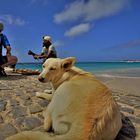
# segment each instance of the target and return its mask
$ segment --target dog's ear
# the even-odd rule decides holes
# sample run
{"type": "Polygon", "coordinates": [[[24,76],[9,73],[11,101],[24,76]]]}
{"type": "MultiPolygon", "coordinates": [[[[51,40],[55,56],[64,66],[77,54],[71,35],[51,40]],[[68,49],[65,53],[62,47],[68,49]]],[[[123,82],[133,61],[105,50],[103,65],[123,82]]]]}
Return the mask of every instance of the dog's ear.
{"type": "Polygon", "coordinates": [[[61,67],[65,70],[69,70],[74,64],[76,60],[74,57],[67,57],[69,58],[65,58],[62,62],[62,63],[61,67]]]}

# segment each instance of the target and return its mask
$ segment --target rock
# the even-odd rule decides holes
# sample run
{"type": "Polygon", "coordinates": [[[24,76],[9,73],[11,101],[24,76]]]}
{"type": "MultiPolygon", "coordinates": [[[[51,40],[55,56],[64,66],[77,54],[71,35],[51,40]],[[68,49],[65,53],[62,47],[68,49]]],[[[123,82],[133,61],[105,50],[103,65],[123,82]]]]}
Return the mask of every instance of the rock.
{"type": "Polygon", "coordinates": [[[137,108],[135,109],[140,109],[140,105],[137,105],[133,107],[137,108]]]}
{"type": "Polygon", "coordinates": [[[10,100],[9,101],[9,105],[11,106],[15,106],[19,105],[19,102],[17,100],[13,99],[12,99],[10,100]]]}
{"type": "Polygon", "coordinates": [[[21,102],[24,106],[28,106],[32,104],[33,104],[31,97],[28,95],[22,95],[24,96],[20,96],[21,102]]]}
{"type": "Polygon", "coordinates": [[[131,113],[129,114],[134,114],[134,110],[130,108],[126,107],[120,107],[120,110],[124,112],[131,113]]]}
{"type": "Polygon", "coordinates": [[[26,108],[25,107],[17,106],[18,107],[13,107],[11,113],[10,111],[10,116],[11,114],[13,118],[16,118],[21,117],[27,115],[26,110],[26,108]]]}
{"type": "Polygon", "coordinates": [[[17,96],[21,96],[25,94],[24,93],[23,91],[16,91],[15,95],[17,96]]]}
{"type": "Polygon", "coordinates": [[[132,116],[128,116],[129,119],[133,122],[137,124],[140,124],[140,119],[136,118],[132,116]]]}
{"type": "Polygon", "coordinates": [[[26,100],[30,100],[31,99],[29,95],[24,95],[20,97],[21,99],[26,100]]]}
{"type": "Polygon", "coordinates": [[[38,119],[39,117],[41,120],[45,120],[44,119],[43,113],[38,113],[37,117],[38,115],[38,119]]]}
{"type": "Polygon", "coordinates": [[[119,102],[130,106],[134,106],[138,105],[136,102],[132,101],[129,99],[125,97],[121,97],[118,101],[119,102]]]}
{"type": "Polygon", "coordinates": [[[1,124],[0,127],[0,140],[4,140],[5,138],[15,134],[17,133],[17,130],[10,124],[1,124]]]}
{"type": "Polygon", "coordinates": [[[11,94],[11,89],[10,92],[6,90],[2,90],[2,92],[0,89],[0,95],[2,99],[1,102],[3,100],[4,101],[8,101],[6,100],[11,99],[12,95],[11,94]]]}
{"type": "Polygon", "coordinates": [[[3,119],[1,115],[0,118],[0,123],[3,123],[3,119]]]}
{"type": "MultiPolygon", "coordinates": [[[[132,138],[130,139],[135,139],[136,135],[136,131],[134,125],[133,124],[129,118],[123,115],[122,116],[122,124],[123,124],[121,129],[118,135],[119,136],[123,137],[121,136],[129,138],[129,139],[132,138]]],[[[122,139],[115,139],[118,140],[124,140],[122,139]]]]}
{"type": "Polygon", "coordinates": [[[140,118],[140,114],[139,114],[137,115],[136,116],[136,117],[140,118]]]}
{"type": "Polygon", "coordinates": [[[34,92],[30,92],[27,94],[30,94],[30,97],[33,97],[37,94],[34,92]]]}
{"type": "Polygon", "coordinates": [[[22,104],[25,106],[29,106],[29,105],[33,104],[32,100],[22,100],[22,104]]]}
{"type": "Polygon", "coordinates": [[[117,136],[115,140],[134,140],[136,139],[130,138],[129,138],[121,134],[117,136]]]}
{"type": "Polygon", "coordinates": [[[36,104],[34,104],[30,106],[29,109],[31,114],[37,113],[42,111],[42,107],[41,109],[40,105],[36,104]]]}
{"type": "Polygon", "coordinates": [[[16,126],[20,128],[22,130],[30,130],[37,127],[42,125],[42,123],[38,118],[32,117],[21,117],[23,118],[19,118],[15,120],[15,122],[16,126]]]}
{"type": "Polygon", "coordinates": [[[132,95],[127,95],[127,97],[134,101],[139,102],[140,102],[140,96],[132,95]]]}
{"type": "Polygon", "coordinates": [[[0,100],[0,112],[5,110],[6,108],[6,106],[7,102],[2,100],[1,102],[0,100]]]}
{"type": "Polygon", "coordinates": [[[42,99],[41,98],[38,102],[38,104],[42,107],[47,107],[47,106],[49,103],[49,101],[42,99]]]}

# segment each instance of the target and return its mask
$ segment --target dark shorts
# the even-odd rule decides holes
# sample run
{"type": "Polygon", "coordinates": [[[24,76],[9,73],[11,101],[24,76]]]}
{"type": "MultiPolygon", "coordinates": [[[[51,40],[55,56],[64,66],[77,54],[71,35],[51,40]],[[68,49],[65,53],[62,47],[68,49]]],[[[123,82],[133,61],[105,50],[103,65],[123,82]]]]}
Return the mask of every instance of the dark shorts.
{"type": "Polygon", "coordinates": [[[43,63],[49,58],[57,58],[57,55],[56,54],[53,54],[49,55],[49,57],[44,59],[43,58],[43,63]]]}
{"type": "Polygon", "coordinates": [[[4,64],[8,62],[7,56],[0,56],[0,65],[4,64]]]}

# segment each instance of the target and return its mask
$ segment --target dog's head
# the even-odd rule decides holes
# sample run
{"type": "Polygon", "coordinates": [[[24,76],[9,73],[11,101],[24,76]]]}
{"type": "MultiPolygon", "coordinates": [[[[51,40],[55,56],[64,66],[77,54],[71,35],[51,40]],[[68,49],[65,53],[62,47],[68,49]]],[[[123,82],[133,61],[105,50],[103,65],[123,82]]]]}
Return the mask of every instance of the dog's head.
{"type": "Polygon", "coordinates": [[[61,78],[65,72],[69,71],[74,64],[75,62],[75,58],[73,57],[69,57],[64,59],[56,58],[51,58],[47,59],[43,65],[43,70],[39,76],[38,80],[41,82],[50,82],[55,83],[61,79],[61,78]]]}

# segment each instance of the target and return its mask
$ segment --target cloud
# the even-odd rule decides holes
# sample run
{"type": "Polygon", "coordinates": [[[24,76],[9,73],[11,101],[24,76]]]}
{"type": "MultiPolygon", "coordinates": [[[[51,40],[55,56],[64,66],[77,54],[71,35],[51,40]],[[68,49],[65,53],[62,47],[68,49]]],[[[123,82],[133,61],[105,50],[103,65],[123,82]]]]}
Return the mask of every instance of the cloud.
{"type": "Polygon", "coordinates": [[[24,20],[18,17],[15,17],[11,15],[0,15],[0,21],[1,21],[7,24],[14,25],[22,26],[26,24],[27,22],[24,20]]]}
{"type": "Polygon", "coordinates": [[[65,7],[64,10],[54,16],[54,21],[57,23],[61,23],[63,22],[76,20],[81,19],[84,21],[91,21],[96,20],[107,17],[115,15],[125,8],[128,7],[129,3],[132,0],[85,0],[77,0],[73,2],[65,7]]]}
{"type": "Polygon", "coordinates": [[[67,31],[65,32],[65,36],[70,36],[68,37],[76,36],[89,31],[91,27],[89,23],[84,23],[77,25],[73,27],[67,31]]]}
{"type": "Polygon", "coordinates": [[[121,44],[115,47],[119,48],[117,47],[123,48],[121,47],[125,48],[129,48],[140,47],[140,39],[135,39],[137,40],[134,40],[127,42],[123,44],[121,44]]]}
{"type": "Polygon", "coordinates": [[[133,40],[120,44],[110,47],[109,47],[104,50],[109,51],[110,49],[110,51],[118,49],[122,49],[133,48],[131,49],[138,47],[140,48],[140,39],[137,39],[133,40]]]}

